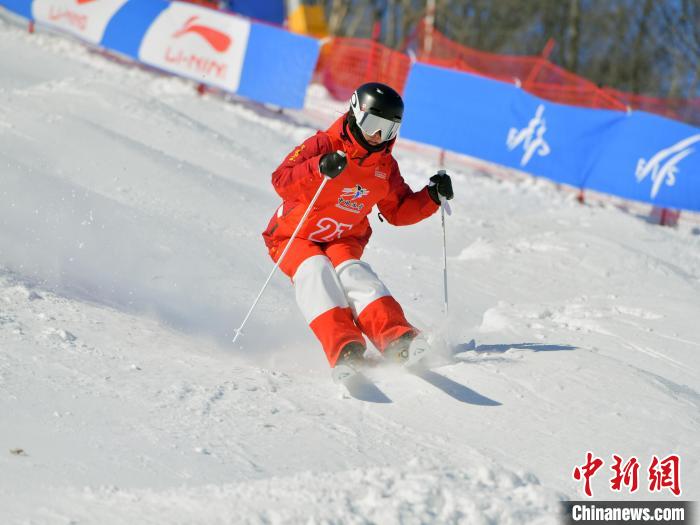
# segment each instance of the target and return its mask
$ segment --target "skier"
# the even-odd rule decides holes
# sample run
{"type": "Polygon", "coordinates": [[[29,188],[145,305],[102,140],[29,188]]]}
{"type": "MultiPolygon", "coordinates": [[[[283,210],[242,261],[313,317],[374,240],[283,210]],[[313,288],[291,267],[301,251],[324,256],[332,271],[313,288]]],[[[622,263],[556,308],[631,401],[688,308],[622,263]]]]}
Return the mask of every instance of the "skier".
{"type": "Polygon", "coordinates": [[[349,110],[328,129],[307,139],[290,153],[272,175],[272,183],[283,202],[271,219],[263,236],[273,261],[277,261],[325,176],[329,179],[279,267],[292,279],[298,304],[311,329],[319,340],[332,367],[342,364],[356,369],[362,361],[366,346],[364,333],[386,359],[402,362],[411,355],[427,351],[427,342],[407,320],[401,307],[369,265],[360,259],[372,232],[367,217],[375,205],[388,222],[397,226],[415,224],[439,210],[440,198],[453,199],[453,191],[450,177],[444,173],[432,176],[429,185],[414,193],[404,181],[392,151],[403,116],[404,104],[399,94],[389,86],[376,82],[361,85],[352,95],[349,110]]]}

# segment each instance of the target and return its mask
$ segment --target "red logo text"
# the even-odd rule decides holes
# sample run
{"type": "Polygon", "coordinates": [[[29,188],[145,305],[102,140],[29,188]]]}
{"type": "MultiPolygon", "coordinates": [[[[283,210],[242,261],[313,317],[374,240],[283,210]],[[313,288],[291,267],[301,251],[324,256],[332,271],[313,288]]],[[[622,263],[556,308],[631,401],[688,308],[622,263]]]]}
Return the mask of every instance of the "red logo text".
{"type": "Polygon", "coordinates": [[[76,28],[82,31],[86,29],[88,21],[88,16],[74,11],[70,9],[66,9],[50,6],[48,18],[54,22],[63,21],[68,25],[76,28]]]}
{"type": "MultiPolygon", "coordinates": [[[[660,492],[667,488],[674,496],[681,496],[680,477],[680,457],[674,453],[661,460],[654,454],[647,470],[648,474],[648,492],[660,492]]],[[[610,470],[615,474],[609,479],[611,491],[621,492],[625,486],[629,493],[635,493],[639,487],[639,475],[640,465],[638,459],[634,456],[625,461],[620,455],[612,454],[613,463],[610,470]]],[[[583,490],[586,496],[592,497],[591,480],[604,464],[603,459],[594,456],[593,452],[587,452],[585,464],[574,467],[573,479],[584,483],[583,490]]]]}

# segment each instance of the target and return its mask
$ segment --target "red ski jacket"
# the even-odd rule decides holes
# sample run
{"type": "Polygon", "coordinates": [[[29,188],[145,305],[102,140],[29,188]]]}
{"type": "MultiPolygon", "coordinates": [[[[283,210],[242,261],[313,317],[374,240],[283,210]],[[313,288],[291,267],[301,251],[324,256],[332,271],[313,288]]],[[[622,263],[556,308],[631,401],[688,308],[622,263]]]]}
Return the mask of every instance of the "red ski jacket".
{"type": "Polygon", "coordinates": [[[292,152],[272,174],[272,183],[283,202],[271,219],[263,236],[273,259],[277,259],[279,245],[289,239],[322,181],[323,177],[319,170],[319,162],[322,155],[338,150],[346,152],[348,162],[344,171],[338,176],[328,181],[298,235],[299,239],[306,239],[320,244],[345,239],[364,248],[372,232],[367,217],[375,205],[388,222],[394,225],[408,225],[418,222],[434,213],[439,207],[431,198],[426,187],[414,193],[401,176],[398,165],[391,153],[393,142],[389,143],[382,151],[370,153],[359,144],[351,133],[345,115],[324,132],[319,132],[305,141],[292,152]]]}

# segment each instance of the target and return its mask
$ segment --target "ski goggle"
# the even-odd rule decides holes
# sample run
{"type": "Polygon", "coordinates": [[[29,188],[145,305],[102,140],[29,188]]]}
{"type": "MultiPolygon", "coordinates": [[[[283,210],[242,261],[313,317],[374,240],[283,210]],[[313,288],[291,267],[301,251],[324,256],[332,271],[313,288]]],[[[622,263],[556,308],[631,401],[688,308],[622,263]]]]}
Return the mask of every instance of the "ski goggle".
{"type": "Polygon", "coordinates": [[[379,131],[381,134],[382,141],[388,141],[393,139],[398,133],[401,123],[392,121],[367,112],[355,112],[356,120],[358,126],[366,135],[373,136],[379,131]]]}
{"type": "Polygon", "coordinates": [[[382,142],[391,140],[397,136],[401,123],[390,120],[360,109],[358,101],[357,94],[353,93],[351,100],[351,107],[358,127],[368,136],[372,136],[379,132],[381,133],[382,142]]]}

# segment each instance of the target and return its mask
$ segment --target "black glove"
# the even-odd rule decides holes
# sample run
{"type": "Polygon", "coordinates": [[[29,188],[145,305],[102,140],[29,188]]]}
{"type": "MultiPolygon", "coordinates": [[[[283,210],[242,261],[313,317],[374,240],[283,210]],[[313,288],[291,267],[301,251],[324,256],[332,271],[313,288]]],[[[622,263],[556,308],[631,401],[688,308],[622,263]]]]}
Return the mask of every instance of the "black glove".
{"type": "Polygon", "coordinates": [[[322,156],[319,162],[319,171],[325,176],[332,179],[340,175],[347,165],[347,159],[345,153],[339,150],[322,156]]]}
{"type": "Polygon", "coordinates": [[[428,187],[428,193],[436,204],[440,204],[440,195],[448,200],[453,199],[454,195],[450,176],[443,172],[433,175],[430,179],[430,183],[428,187]]]}

